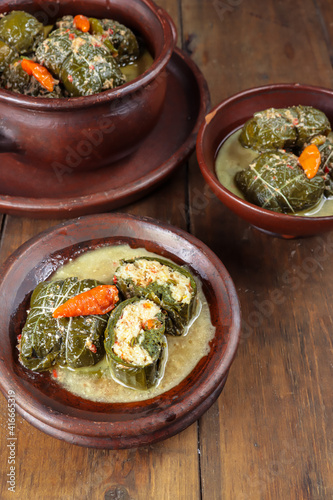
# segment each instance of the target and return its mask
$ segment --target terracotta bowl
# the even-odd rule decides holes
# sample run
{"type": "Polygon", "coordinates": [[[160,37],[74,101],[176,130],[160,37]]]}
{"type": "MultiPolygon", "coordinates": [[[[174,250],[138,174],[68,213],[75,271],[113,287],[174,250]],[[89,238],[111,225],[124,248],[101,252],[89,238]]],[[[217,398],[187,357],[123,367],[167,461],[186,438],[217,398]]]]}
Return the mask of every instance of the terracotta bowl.
{"type": "Polygon", "coordinates": [[[120,87],[91,96],[66,99],[33,98],[0,89],[0,153],[12,152],[16,160],[28,166],[37,166],[44,169],[59,169],[66,173],[69,169],[79,171],[100,168],[128,155],[136,149],[157,123],[163,107],[166,91],[166,68],[176,44],[176,32],[174,24],[166,12],[157,6],[150,0],[114,0],[110,3],[103,0],[60,0],[56,2],[52,0],[15,0],[1,2],[0,14],[13,10],[24,10],[34,15],[45,24],[52,24],[59,16],[82,14],[99,18],[113,18],[123,23],[141,35],[154,58],[154,63],[148,70],[133,81],[120,87]]]}
{"type": "Polygon", "coordinates": [[[14,390],[18,412],[27,420],[41,430],[53,436],[76,444],[98,448],[130,448],[156,442],[169,437],[183,430],[201,416],[214,402],[222,390],[237,348],[240,330],[240,311],[236,291],[229,275],[222,263],[210,249],[191,235],[169,225],[146,218],[139,218],[124,214],[105,214],[76,219],[62,224],[43,233],[26,243],[9,258],[0,271],[0,293],[3,298],[0,314],[0,329],[2,341],[0,345],[0,387],[5,397],[9,390],[14,390]],[[17,357],[16,340],[24,323],[31,293],[38,283],[48,278],[58,267],[82,253],[101,246],[122,244],[126,243],[134,248],[143,247],[180,264],[188,264],[194,274],[200,278],[210,309],[212,323],[216,329],[215,336],[211,342],[209,354],[201,360],[187,378],[174,388],[150,400],[123,404],[108,404],[92,402],[73,395],[60,387],[48,374],[35,374],[23,368],[17,357]]]}
{"type": "Polygon", "coordinates": [[[197,140],[197,157],[201,171],[206,181],[215,194],[229,209],[254,226],[272,234],[288,237],[306,236],[328,231],[333,229],[333,216],[317,217],[294,216],[276,213],[259,207],[240,198],[231,192],[220,183],[215,173],[215,159],[220,146],[229,136],[243,125],[255,112],[272,107],[279,108],[295,105],[309,105],[322,110],[333,125],[333,92],[327,89],[297,84],[275,84],[246,90],[227,99],[213,109],[206,118],[200,129],[197,140]]]}

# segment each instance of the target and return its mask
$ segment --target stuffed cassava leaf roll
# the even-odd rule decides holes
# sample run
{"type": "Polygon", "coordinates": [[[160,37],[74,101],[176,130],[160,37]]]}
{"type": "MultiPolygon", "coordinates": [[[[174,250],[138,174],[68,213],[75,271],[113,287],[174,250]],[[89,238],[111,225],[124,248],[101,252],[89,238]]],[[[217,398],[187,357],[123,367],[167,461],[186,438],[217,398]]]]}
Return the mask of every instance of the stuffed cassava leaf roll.
{"type": "Polygon", "coordinates": [[[165,316],[160,307],[150,300],[134,297],[123,302],[111,313],[105,333],[105,348],[112,375],[115,380],[128,387],[145,390],[157,384],[163,374],[164,363],[166,356],[167,343],[164,335],[165,329],[165,316]]]}
{"type": "Polygon", "coordinates": [[[301,147],[313,137],[320,134],[327,136],[331,130],[330,124],[325,114],[321,111],[309,106],[303,106],[299,105],[288,108],[278,109],[271,108],[266,110],[255,113],[253,117],[244,125],[240,137],[240,141],[243,146],[260,151],[265,151],[273,149],[281,149],[297,147],[301,147]]]}
{"type": "MultiPolygon", "coordinates": [[[[90,33],[108,48],[121,66],[128,64],[136,60],[139,55],[139,44],[133,32],[126,26],[114,20],[108,19],[103,19],[89,18],[90,28],[90,33]]],[[[75,28],[75,24],[73,16],[64,16],[61,20],[57,22],[57,27],[62,30],[66,30],[75,28]]]]}
{"type": "Polygon", "coordinates": [[[48,39],[43,42],[38,48],[36,52],[37,61],[49,68],[55,76],[59,77],[70,96],[78,96],[91,95],[122,85],[126,81],[110,51],[104,44],[88,33],[83,33],[72,28],[67,30],[59,29],[51,33],[48,39]]]}
{"type": "Polygon", "coordinates": [[[18,54],[24,54],[34,50],[44,37],[44,26],[35,17],[28,13],[21,11],[13,11],[0,19],[0,39],[16,50],[18,54]]]}
{"type": "Polygon", "coordinates": [[[117,61],[121,66],[129,64],[137,59],[139,55],[139,44],[133,32],[127,27],[117,21],[106,19],[98,20],[94,18],[90,18],[91,28],[91,32],[105,44],[112,51],[114,48],[114,55],[117,61]]]}
{"type": "Polygon", "coordinates": [[[40,283],[33,292],[30,303],[30,308],[26,322],[23,328],[19,344],[20,361],[25,367],[34,371],[45,371],[56,365],[67,366],[71,368],[76,368],[95,365],[104,356],[104,333],[107,323],[108,315],[96,315],[54,318],[53,313],[60,305],[66,303],[70,298],[94,288],[101,284],[95,280],[88,279],[80,280],[76,278],[68,278],[61,280],[40,283]]]}
{"type": "Polygon", "coordinates": [[[236,184],[244,194],[247,200],[261,207],[278,212],[291,213],[309,208],[317,204],[323,195],[325,187],[325,180],[320,176],[316,176],[311,179],[308,179],[303,169],[299,164],[298,159],[294,154],[281,151],[271,151],[262,154],[257,157],[249,167],[237,173],[235,177],[236,184]]]}
{"type": "Polygon", "coordinates": [[[182,335],[192,317],[196,307],[197,288],[196,283],[191,273],[182,267],[176,265],[165,260],[152,257],[140,257],[133,260],[122,261],[122,265],[117,268],[115,275],[115,281],[122,294],[127,298],[135,296],[147,298],[154,302],[167,312],[166,329],[166,333],[172,335],[182,335]]]}

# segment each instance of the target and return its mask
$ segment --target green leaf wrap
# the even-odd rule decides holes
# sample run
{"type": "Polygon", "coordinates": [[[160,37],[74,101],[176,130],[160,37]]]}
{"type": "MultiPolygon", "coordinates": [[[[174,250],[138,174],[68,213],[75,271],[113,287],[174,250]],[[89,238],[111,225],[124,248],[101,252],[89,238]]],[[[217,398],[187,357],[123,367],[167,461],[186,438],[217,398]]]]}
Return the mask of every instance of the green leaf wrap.
{"type": "MultiPolygon", "coordinates": [[[[125,66],[136,60],[139,56],[140,51],[138,42],[133,32],[127,27],[116,21],[108,19],[103,19],[89,18],[90,26],[90,33],[108,48],[111,52],[116,51],[115,58],[118,64],[125,66]]],[[[57,26],[62,30],[70,29],[74,29],[74,20],[73,16],[65,16],[57,22],[57,26]]]]}
{"type": "Polygon", "coordinates": [[[298,158],[293,154],[280,151],[270,151],[270,152],[260,154],[249,167],[236,174],[235,181],[247,200],[261,207],[278,212],[291,213],[308,208],[318,203],[324,192],[325,184],[323,178],[319,176],[309,179],[305,175],[304,171],[298,162],[298,158]]]}
{"type": "Polygon", "coordinates": [[[115,344],[118,340],[117,333],[117,326],[124,313],[129,306],[147,303],[147,300],[134,297],[123,302],[116,307],[112,312],[109,319],[105,333],[105,340],[104,345],[112,375],[117,381],[130,388],[145,390],[156,385],[163,374],[162,372],[167,349],[167,342],[164,334],[165,330],[165,317],[161,310],[154,316],[155,324],[153,328],[149,328],[143,326],[139,334],[128,342],[128,349],[131,350],[136,345],[145,350],[151,358],[151,362],[144,364],[130,362],[123,359],[114,352],[114,348],[115,344]]]}
{"type": "Polygon", "coordinates": [[[90,21],[91,23],[92,33],[106,44],[107,40],[117,51],[116,60],[122,66],[128,65],[139,57],[139,44],[134,34],[130,29],[116,21],[107,19],[97,20],[91,17],[90,21]]]}
{"type": "Polygon", "coordinates": [[[75,37],[80,35],[75,29],[68,32],[59,29],[50,33],[49,37],[39,45],[36,51],[36,61],[43,65],[56,76],[59,77],[62,65],[72,52],[72,44],[73,40],[70,38],[70,34],[75,37]]]}
{"type": "Polygon", "coordinates": [[[310,106],[295,106],[290,108],[276,109],[272,108],[256,113],[244,126],[239,140],[243,146],[260,151],[265,151],[273,149],[281,149],[295,147],[301,147],[313,137],[319,134],[327,135],[331,131],[331,127],[326,115],[322,112],[310,106]]]}
{"type": "Polygon", "coordinates": [[[24,54],[34,50],[39,43],[44,39],[44,26],[34,16],[22,11],[13,11],[0,19],[0,38],[14,49],[20,54],[24,54]]]}
{"type": "Polygon", "coordinates": [[[104,355],[103,336],[109,315],[82,316],[70,318],[53,318],[52,314],[55,309],[72,297],[97,286],[101,284],[95,280],[88,279],[80,280],[76,278],[66,278],[68,279],[41,283],[37,286],[32,295],[27,320],[23,328],[21,340],[19,344],[20,358],[21,363],[27,368],[34,371],[45,371],[57,364],[75,368],[95,365],[104,355]],[[92,345],[96,346],[96,352],[92,352],[88,347],[92,345]]]}
{"type": "Polygon", "coordinates": [[[40,45],[36,52],[36,57],[39,63],[44,65],[55,75],[60,78],[70,96],[76,97],[96,94],[104,90],[110,89],[124,84],[126,80],[117,63],[106,46],[100,41],[88,33],[83,33],[72,28],[65,29],[61,28],[51,33],[49,38],[40,45]]]}
{"type": "Polygon", "coordinates": [[[167,313],[166,326],[166,334],[181,336],[186,328],[194,313],[197,302],[197,288],[195,280],[189,271],[166,260],[153,257],[140,257],[135,259],[122,261],[115,273],[117,286],[125,298],[135,297],[133,296],[143,297],[151,300],[161,307],[167,313]],[[189,303],[185,303],[175,299],[172,293],[172,283],[159,284],[154,279],[154,275],[151,276],[152,280],[147,286],[143,286],[130,278],[123,279],[121,275],[122,269],[128,264],[134,264],[142,259],[153,262],[157,262],[167,267],[173,272],[179,273],[189,279],[191,290],[191,299],[189,303]]]}

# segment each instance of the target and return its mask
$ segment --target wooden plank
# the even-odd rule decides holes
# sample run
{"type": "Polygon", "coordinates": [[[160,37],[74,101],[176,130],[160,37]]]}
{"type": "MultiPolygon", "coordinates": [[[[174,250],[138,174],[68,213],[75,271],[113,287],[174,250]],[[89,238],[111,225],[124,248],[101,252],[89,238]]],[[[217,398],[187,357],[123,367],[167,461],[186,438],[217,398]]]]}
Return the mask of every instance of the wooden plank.
{"type": "MultiPolygon", "coordinates": [[[[200,434],[202,499],[268,500],[273,499],[325,499],[333,496],[332,456],[328,446],[332,439],[332,368],[329,361],[332,348],[332,318],[329,298],[333,292],[329,236],[291,241],[276,239],[259,232],[229,212],[206,188],[195,159],[191,158],[189,196],[191,201],[190,218],[192,232],[210,246],[226,265],[238,290],[244,318],[241,344],[224,391],[218,401],[200,420],[200,434]]],[[[318,11],[311,0],[278,2],[268,1],[201,1],[182,0],[182,17],[187,48],[207,78],[214,104],[243,89],[272,82],[297,82],[332,87],[333,73],[318,11]]]]}
{"type": "Polygon", "coordinates": [[[269,83],[290,82],[328,86],[332,86],[333,81],[330,60],[325,41],[322,35],[322,27],[315,8],[311,0],[306,2],[288,0],[284,2],[245,0],[210,0],[200,1],[182,0],[182,13],[184,24],[185,45],[187,49],[202,70],[209,84],[212,97],[212,103],[216,104],[226,97],[244,89],[269,83]]]}
{"type": "Polygon", "coordinates": [[[186,200],[187,180],[186,165],[181,165],[166,183],[159,187],[151,194],[133,204],[121,208],[117,212],[130,213],[134,215],[152,217],[167,222],[183,229],[186,229],[186,200]]]}
{"type": "Polygon", "coordinates": [[[332,21],[333,15],[333,7],[331,3],[324,0],[313,0],[317,10],[317,14],[320,21],[321,27],[322,35],[327,45],[327,49],[329,53],[331,62],[333,65],[333,25],[332,21]]]}

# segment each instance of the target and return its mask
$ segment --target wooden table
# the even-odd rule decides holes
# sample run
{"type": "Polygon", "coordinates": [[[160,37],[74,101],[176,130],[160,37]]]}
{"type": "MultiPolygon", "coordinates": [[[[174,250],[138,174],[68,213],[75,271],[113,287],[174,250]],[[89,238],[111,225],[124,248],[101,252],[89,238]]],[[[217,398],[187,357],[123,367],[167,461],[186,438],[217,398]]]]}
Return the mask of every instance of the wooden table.
{"type": "MultiPolygon", "coordinates": [[[[229,270],[238,291],[243,313],[243,326],[240,346],[225,388],[218,400],[202,418],[182,433],[164,442],[140,449],[117,451],[101,451],[74,446],[45,435],[17,416],[16,477],[16,498],[46,500],[74,499],[169,500],[258,500],[333,499],[332,328],[331,298],[333,294],[333,271],[331,267],[333,248],[333,233],[305,239],[285,240],[270,237],[257,231],[228,211],[211,193],[205,185],[194,156],[165,185],[148,197],[121,210],[134,214],[149,215],[190,231],[212,248],[229,270]]],[[[296,82],[332,87],[333,29],[333,5],[325,0],[200,0],[159,0],[175,20],[179,30],[179,45],[192,56],[203,72],[210,87],[213,105],[240,90],[272,82],[296,82]]],[[[0,260],[4,261],[19,245],[34,235],[59,222],[2,216],[0,260]]],[[[7,401],[1,396],[1,474],[0,499],[14,498],[15,494],[8,491],[7,401]]]]}

